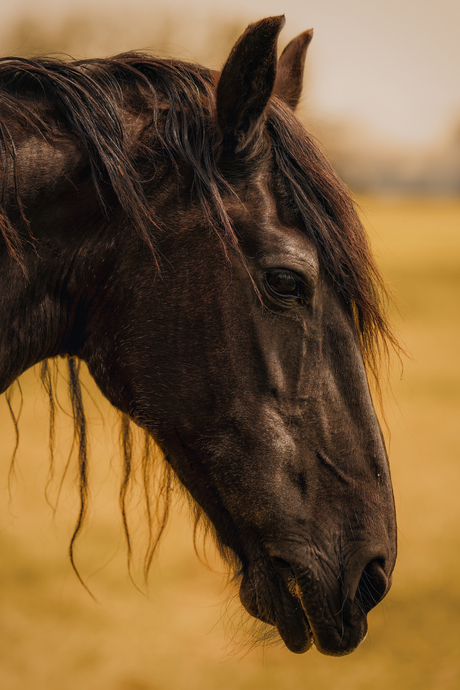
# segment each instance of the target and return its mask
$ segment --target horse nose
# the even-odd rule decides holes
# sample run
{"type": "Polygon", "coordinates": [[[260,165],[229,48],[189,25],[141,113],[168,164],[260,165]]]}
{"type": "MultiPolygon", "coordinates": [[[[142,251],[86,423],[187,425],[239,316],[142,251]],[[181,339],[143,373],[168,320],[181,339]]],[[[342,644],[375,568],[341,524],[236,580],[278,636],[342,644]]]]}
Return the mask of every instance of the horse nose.
{"type": "Polygon", "coordinates": [[[385,572],[385,559],[377,557],[371,559],[365,566],[362,571],[355,593],[354,600],[361,610],[365,615],[381,601],[387,593],[391,584],[391,578],[385,572]]]}
{"type": "MultiPolygon", "coordinates": [[[[350,572],[343,578],[336,578],[342,581],[342,594],[351,604],[356,603],[360,609],[365,615],[385,597],[391,585],[391,579],[385,572],[386,563],[384,557],[372,557],[364,567],[358,564],[356,570],[350,572]]],[[[280,557],[270,557],[276,571],[280,575],[291,594],[296,590],[295,583],[295,573],[298,568],[291,567],[290,563],[280,557]]]]}

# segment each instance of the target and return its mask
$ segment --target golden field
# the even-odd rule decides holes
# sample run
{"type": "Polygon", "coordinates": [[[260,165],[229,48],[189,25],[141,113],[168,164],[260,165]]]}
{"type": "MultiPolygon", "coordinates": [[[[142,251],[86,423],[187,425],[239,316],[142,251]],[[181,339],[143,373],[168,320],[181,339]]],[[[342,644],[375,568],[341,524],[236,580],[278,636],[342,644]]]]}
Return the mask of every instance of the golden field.
{"type": "MultiPolygon", "coordinates": [[[[460,686],[460,200],[357,199],[381,267],[394,293],[395,303],[391,308],[392,321],[409,357],[404,359],[404,374],[395,360],[385,398],[392,470],[399,523],[399,557],[390,594],[370,616],[370,635],[356,653],[341,659],[323,657],[314,650],[298,657],[279,647],[250,649],[232,641],[227,620],[225,577],[204,567],[195,556],[186,511],[177,509],[155,561],[147,589],[140,593],[129,580],[117,500],[116,418],[91,385],[88,409],[92,424],[92,512],[77,549],[77,560],[82,576],[97,601],[91,598],[75,577],[68,560],[67,546],[78,511],[71,466],[55,514],[45,500],[48,466],[46,402],[33,370],[21,377],[24,400],[17,466],[8,491],[9,464],[14,445],[14,432],[4,397],[0,401],[1,456],[0,585],[0,690],[216,690],[298,690],[309,687],[319,690],[457,690],[460,686]]],[[[71,430],[65,410],[58,417],[58,464],[62,472],[70,447],[71,430]]],[[[51,503],[57,499],[59,475],[48,490],[51,503]]],[[[20,405],[17,391],[13,405],[20,405]]]]}

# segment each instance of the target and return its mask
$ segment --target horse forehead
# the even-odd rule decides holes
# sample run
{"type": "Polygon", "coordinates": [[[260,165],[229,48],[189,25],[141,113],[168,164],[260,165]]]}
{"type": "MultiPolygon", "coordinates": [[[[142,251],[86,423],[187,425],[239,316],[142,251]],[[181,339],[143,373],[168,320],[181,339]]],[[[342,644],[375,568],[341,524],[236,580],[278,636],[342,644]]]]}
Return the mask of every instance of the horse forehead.
{"type": "Polygon", "coordinates": [[[307,230],[301,221],[293,218],[291,213],[284,211],[282,199],[272,191],[263,176],[258,176],[253,183],[249,185],[244,194],[239,193],[237,203],[233,202],[230,211],[230,215],[238,230],[238,235],[242,244],[250,254],[270,264],[272,259],[281,258],[296,260],[307,264],[309,269],[317,273],[319,269],[319,262],[316,247],[307,234],[307,230]]]}

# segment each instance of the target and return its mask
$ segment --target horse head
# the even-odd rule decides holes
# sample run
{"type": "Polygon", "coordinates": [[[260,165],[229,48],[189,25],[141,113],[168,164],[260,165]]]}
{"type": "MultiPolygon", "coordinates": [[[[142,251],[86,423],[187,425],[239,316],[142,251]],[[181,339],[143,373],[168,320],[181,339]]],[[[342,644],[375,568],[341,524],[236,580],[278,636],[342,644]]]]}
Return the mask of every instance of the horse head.
{"type": "MultiPolygon", "coordinates": [[[[133,58],[129,68],[139,81],[137,91],[128,94],[122,110],[135,172],[141,170],[151,227],[149,241],[126,228],[135,222],[116,201],[117,189],[109,173],[99,188],[109,212],[102,214],[85,153],[68,137],[63,157],[72,186],[55,193],[47,208],[36,201],[36,222],[32,227],[42,259],[29,259],[29,285],[35,272],[42,276],[34,293],[36,308],[52,312],[45,347],[24,358],[22,369],[46,356],[75,355],[83,359],[106,397],[153,436],[182,483],[210,520],[222,550],[234,556],[240,577],[240,599],[251,615],[277,628],[288,649],[303,653],[314,643],[323,654],[342,655],[353,651],[366,636],[366,615],[388,592],[396,555],[396,524],[387,455],[369,389],[365,360],[371,361],[379,336],[389,335],[377,294],[381,286],[360,224],[347,193],[293,113],[300,97],[305,53],[313,33],[307,31],[293,40],[277,61],[277,39],[285,19],[276,16],[251,25],[235,45],[220,75],[202,71],[185,80],[186,65],[168,63],[159,77],[147,59],[133,58]],[[171,85],[162,87],[167,68],[171,85]]],[[[98,83],[98,64],[90,75],[98,83]]],[[[114,58],[111,75],[121,68],[114,58]]]]}

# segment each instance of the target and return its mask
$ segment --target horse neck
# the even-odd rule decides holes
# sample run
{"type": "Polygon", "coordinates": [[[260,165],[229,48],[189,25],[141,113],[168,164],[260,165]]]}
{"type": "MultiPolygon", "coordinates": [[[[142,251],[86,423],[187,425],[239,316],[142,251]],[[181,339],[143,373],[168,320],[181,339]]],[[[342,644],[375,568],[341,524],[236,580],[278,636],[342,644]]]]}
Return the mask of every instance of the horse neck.
{"type": "Polygon", "coordinates": [[[84,272],[94,270],[95,253],[92,249],[98,237],[98,228],[104,221],[100,205],[88,168],[71,143],[63,142],[56,147],[28,138],[19,146],[16,162],[17,179],[19,183],[18,194],[28,219],[29,229],[25,224],[16,199],[12,177],[3,181],[5,203],[1,211],[21,240],[21,256],[12,256],[5,241],[0,249],[0,392],[4,391],[23,371],[45,358],[72,353],[77,347],[80,326],[83,321],[82,310],[86,282],[84,272]]]}

